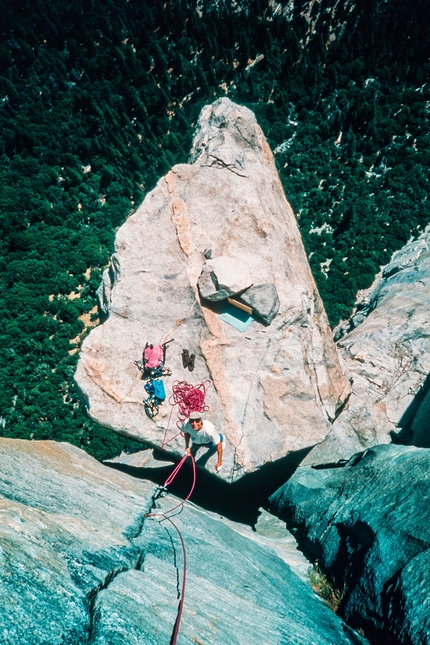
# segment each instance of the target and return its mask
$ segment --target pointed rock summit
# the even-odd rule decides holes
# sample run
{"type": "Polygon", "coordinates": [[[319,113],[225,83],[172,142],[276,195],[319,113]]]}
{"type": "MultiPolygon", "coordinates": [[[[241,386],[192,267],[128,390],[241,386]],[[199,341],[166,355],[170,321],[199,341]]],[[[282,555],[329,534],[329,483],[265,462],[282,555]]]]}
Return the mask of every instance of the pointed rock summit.
{"type": "MultiPolygon", "coordinates": [[[[202,109],[189,164],[176,165],[159,183],[117,233],[112,269],[105,272],[101,294],[108,318],[101,326],[93,329],[83,344],[75,379],[87,401],[89,415],[100,424],[159,448],[166,439],[165,451],[183,455],[184,442],[176,426],[177,410],[168,403],[174,381],[185,381],[194,385],[208,381],[206,416],[226,438],[221,476],[230,481],[269,462],[322,441],[329,431],[336,412],[349,394],[349,381],[336,352],[328,322],[308,264],[293,212],[284,196],[271,151],[252,112],[224,98],[202,109]],[[140,359],[145,342],[157,344],[171,339],[165,360],[173,375],[163,378],[167,399],[152,420],[145,415],[143,400],[146,395],[143,381],[134,361],[140,359]],[[196,358],[193,372],[183,366],[182,353],[185,349],[196,358]],[[201,282],[222,296],[222,300],[203,298],[201,282]],[[227,295],[237,304],[228,304],[227,295]]],[[[216,456],[212,456],[205,466],[213,472],[216,456]]]]}

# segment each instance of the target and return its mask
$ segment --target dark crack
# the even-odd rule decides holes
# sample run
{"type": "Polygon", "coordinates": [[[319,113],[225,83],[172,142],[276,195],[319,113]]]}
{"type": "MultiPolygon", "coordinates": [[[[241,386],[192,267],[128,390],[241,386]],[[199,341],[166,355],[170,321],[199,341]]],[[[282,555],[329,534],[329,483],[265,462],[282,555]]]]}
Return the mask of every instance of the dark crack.
{"type": "Polygon", "coordinates": [[[236,122],[234,125],[242,138],[249,146],[253,148],[257,147],[261,150],[261,146],[257,143],[255,143],[249,140],[244,136],[239,127],[236,122]]]}
{"type": "Polygon", "coordinates": [[[98,597],[99,593],[105,589],[107,589],[112,582],[121,573],[137,567],[121,567],[116,570],[110,571],[101,585],[91,590],[87,597],[88,603],[88,611],[90,619],[89,626],[87,645],[91,645],[94,639],[95,633],[96,616],[95,615],[95,604],[98,597]]]}
{"type": "Polygon", "coordinates": [[[214,156],[215,155],[211,155],[209,156],[213,159],[212,163],[204,164],[202,165],[209,167],[219,166],[228,170],[240,177],[247,178],[247,174],[242,174],[238,172],[236,166],[233,164],[228,164],[218,157],[214,156]]]}
{"type": "MultiPolygon", "coordinates": [[[[132,559],[132,553],[129,554],[130,560],[129,566],[120,566],[112,568],[107,574],[102,583],[92,588],[87,595],[89,622],[88,638],[85,645],[92,645],[96,636],[97,614],[95,606],[100,593],[108,588],[118,575],[133,570],[141,570],[146,555],[145,548],[134,543],[141,535],[148,515],[156,506],[156,501],[160,495],[164,488],[160,486],[155,486],[146,506],[138,516],[135,522],[125,530],[123,534],[129,542],[131,547],[135,550],[135,557],[132,559]]],[[[93,566],[96,565],[97,554],[91,554],[90,561],[93,566]]]]}

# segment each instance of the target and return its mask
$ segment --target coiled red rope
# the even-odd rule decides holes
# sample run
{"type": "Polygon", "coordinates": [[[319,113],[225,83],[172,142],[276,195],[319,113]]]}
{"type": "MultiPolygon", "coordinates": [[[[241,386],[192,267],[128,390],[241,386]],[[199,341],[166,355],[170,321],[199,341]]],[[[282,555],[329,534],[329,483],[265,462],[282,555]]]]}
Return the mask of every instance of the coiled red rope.
{"type": "Polygon", "coordinates": [[[210,409],[205,402],[206,393],[211,385],[211,381],[207,380],[195,386],[185,381],[174,381],[172,385],[172,393],[169,398],[169,402],[171,406],[171,410],[168,422],[162,442],[161,449],[167,444],[181,434],[181,428],[184,422],[188,419],[191,412],[195,411],[203,413],[210,409]],[[175,424],[180,431],[167,441],[166,439],[172,416],[173,410],[177,406],[178,419],[175,424]]]}
{"type": "Polygon", "coordinates": [[[190,491],[184,500],[172,508],[162,513],[148,513],[145,517],[149,518],[153,517],[156,518],[160,517],[170,522],[177,532],[179,536],[182,548],[183,556],[183,575],[181,595],[170,645],[176,645],[182,615],[185,596],[186,578],[186,553],[185,544],[181,533],[178,527],[168,515],[173,511],[184,505],[186,501],[190,498],[196,483],[196,470],[194,458],[191,454],[186,454],[177,465],[164,484],[164,488],[165,488],[172,483],[187,458],[190,457],[192,462],[193,470],[193,482],[190,491]]]}
{"type": "Polygon", "coordinates": [[[212,383],[207,380],[195,386],[185,381],[175,381],[172,385],[172,394],[169,399],[169,403],[173,406],[178,406],[178,419],[176,423],[178,429],[187,420],[191,412],[195,411],[203,413],[210,409],[205,403],[205,399],[206,393],[212,383]]]}

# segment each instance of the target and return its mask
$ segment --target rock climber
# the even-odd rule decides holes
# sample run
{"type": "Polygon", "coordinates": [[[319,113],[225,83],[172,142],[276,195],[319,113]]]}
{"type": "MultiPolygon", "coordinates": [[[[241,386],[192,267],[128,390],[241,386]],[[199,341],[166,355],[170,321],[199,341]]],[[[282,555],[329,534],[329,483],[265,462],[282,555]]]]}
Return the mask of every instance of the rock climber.
{"type": "Polygon", "coordinates": [[[215,468],[216,472],[220,471],[222,467],[223,444],[224,436],[217,431],[212,423],[207,420],[203,420],[200,412],[191,412],[187,422],[183,424],[182,429],[185,439],[185,453],[190,454],[195,457],[198,449],[202,446],[206,446],[210,449],[207,454],[207,460],[216,450],[218,459],[215,468]],[[190,437],[193,442],[190,448],[190,437]]]}

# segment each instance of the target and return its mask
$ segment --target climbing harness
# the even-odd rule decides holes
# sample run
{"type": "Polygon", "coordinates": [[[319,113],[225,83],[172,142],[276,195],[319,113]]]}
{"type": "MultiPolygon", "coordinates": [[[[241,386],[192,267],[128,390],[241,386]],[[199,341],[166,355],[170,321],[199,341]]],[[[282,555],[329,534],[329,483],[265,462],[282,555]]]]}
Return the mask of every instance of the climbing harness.
{"type": "Polygon", "coordinates": [[[179,604],[170,645],[176,645],[182,615],[185,596],[186,578],[186,552],[184,540],[178,527],[168,515],[180,507],[182,509],[186,501],[188,501],[192,494],[196,483],[196,470],[194,458],[190,455],[186,454],[177,465],[165,482],[164,486],[160,490],[162,492],[167,490],[167,486],[171,484],[188,457],[191,458],[193,470],[193,482],[189,493],[181,502],[163,513],[147,513],[144,517],[149,518],[160,519],[160,521],[167,520],[176,530],[180,539],[183,555],[183,571],[182,586],[179,604]]]}
{"type": "Polygon", "coordinates": [[[207,380],[195,386],[185,381],[175,381],[172,385],[172,394],[169,398],[169,402],[171,406],[171,410],[161,446],[161,449],[182,433],[181,428],[183,424],[188,418],[191,412],[195,411],[203,413],[208,411],[209,409],[205,402],[206,393],[211,385],[211,381],[207,380]],[[179,431],[174,436],[167,440],[166,439],[174,409],[177,405],[177,417],[176,425],[179,431]]]}

